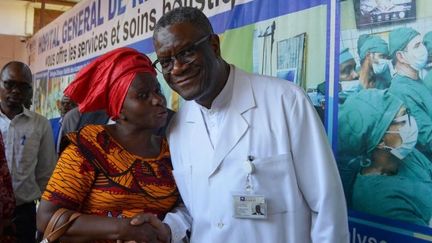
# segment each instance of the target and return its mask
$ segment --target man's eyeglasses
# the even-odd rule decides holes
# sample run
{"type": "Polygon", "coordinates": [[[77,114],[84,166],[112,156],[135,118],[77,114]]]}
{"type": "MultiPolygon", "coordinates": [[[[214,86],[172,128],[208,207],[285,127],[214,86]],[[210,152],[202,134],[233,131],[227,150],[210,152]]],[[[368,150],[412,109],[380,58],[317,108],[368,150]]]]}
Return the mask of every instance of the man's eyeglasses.
{"type": "Polygon", "coordinates": [[[1,86],[5,89],[10,91],[16,88],[20,90],[21,91],[25,92],[30,91],[32,90],[32,86],[29,84],[24,82],[8,81],[1,81],[0,79],[1,86]]]}
{"type": "Polygon", "coordinates": [[[176,60],[181,63],[184,64],[189,64],[195,61],[197,57],[197,47],[201,44],[203,43],[211,37],[211,35],[206,35],[189,46],[181,50],[176,54],[170,57],[168,57],[160,58],[153,62],[152,66],[157,69],[157,70],[163,74],[166,74],[171,72],[174,66],[174,61],[176,60]]]}

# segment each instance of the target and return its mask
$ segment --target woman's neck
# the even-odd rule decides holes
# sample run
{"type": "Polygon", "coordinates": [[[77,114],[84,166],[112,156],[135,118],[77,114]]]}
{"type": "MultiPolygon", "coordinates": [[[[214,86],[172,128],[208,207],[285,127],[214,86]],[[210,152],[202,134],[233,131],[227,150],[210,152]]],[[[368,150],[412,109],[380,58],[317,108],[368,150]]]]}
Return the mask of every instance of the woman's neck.
{"type": "Polygon", "coordinates": [[[144,129],[131,129],[129,126],[120,124],[116,123],[118,124],[108,125],[104,127],[112,137],[124,148],[129,152],[142,157],[154,157],[159,155],[161,144],[161,137],[154,135],[154,130],[144,129]]]}

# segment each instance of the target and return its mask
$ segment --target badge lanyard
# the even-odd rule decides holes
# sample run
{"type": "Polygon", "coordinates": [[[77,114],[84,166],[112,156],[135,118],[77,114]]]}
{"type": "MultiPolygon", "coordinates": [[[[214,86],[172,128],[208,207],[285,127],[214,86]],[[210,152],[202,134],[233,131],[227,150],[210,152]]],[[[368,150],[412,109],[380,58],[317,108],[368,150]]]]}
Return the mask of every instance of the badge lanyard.
{"type": "MultiPolygon", "coordinates": [[[[253,177],[253,175],[256,171],[255,164],[254,166],[253,160],[255,159],[253,155],[251,154],[252,152],[253,134],[253,130],[251,126],[249,129],[249,138],[247,150],[248,152],[246,159],[243,163],[243,167],[245,172],[247,173],[246,177],[245,188],[246,193],[250,194],[254,194],[253,177]]],[[[254,121],[253,116],[254,118],[254,114],[252,111],[251,116],[251,121],[254,121]]]]}
{"type": "Polygon", "coordinates": [[[252,182],[252,175],[255,171],[255,164],[254,166],[253,161],[254,157],[252,155],[248,155],[247,158],[247,159],[244,163],[244,169],[246,172],[247,173],[245,185],[245,189],[247,193],[252,194],[254,190],[252,182]]]}
{"type": "MultiPolygon", "coordinates": [[[[253,155],[249,154],[246,159],[243,163],[243,169],[246,174],[245,186],[245,190],[241,193],[233,195],[234,217],[238,218],[249,219],[267,219],[267,204],[265,196],[261,195],[256,195],[254,190],[253,179],[255,176],[256,168],[253,162],[255,158],[253,155]]],[[[252,139],[252,131],[250,131],[249,138],[250,139],[249,144],[248,150],[250,154],[251,149],[252,139]]]]}

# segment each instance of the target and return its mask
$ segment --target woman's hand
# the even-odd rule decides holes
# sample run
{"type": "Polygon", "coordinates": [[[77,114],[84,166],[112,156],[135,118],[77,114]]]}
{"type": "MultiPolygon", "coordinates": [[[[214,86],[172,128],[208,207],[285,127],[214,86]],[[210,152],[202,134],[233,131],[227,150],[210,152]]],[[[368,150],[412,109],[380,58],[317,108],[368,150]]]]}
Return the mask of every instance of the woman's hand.
{"type": "MultiPolygon", "coordinates": [[[[155,215],[149,214],[137,214],[131,219],[130,224],[136,227],[138,226],[147,225],[145,224],[152,226],[155,231],[157,235],[156,239],[158,243],[169,243],[171,240],[171,231],[168,225],[161,222],[155,215]]],[[[129,243],[135,242],[137,241],[126,241],[129,243]]]]}

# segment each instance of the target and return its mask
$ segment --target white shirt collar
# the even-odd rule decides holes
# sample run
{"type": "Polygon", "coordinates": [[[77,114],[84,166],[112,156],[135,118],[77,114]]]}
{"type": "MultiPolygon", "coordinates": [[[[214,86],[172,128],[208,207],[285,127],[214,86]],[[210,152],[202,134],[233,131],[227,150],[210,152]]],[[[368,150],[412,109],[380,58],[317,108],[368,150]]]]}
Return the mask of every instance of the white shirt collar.
{"type": "MultiPolygon", "coordinates": [[[[23,112],[20,113],[15,116],[16,117],[22,116],[33,117],[33,116],[32,112],[31,112],[23,106],[23,112]]],[[[1,109],[0,110],[0,116],[4,117],[9,119],[6,114],[5,115],[1,109]]]]}
{"type": "Polygon", "coordinates": [[[202,106],[197,103],[203,112],[216,111],[220,110],[228,106],[229,105],[232,98],[234,81],[234,68],[230,65],[229,67],[230,69],[228,78],[226,83],[223,89],[213,101],[210,109],[205,108],[207,107],[202,106]]]}

